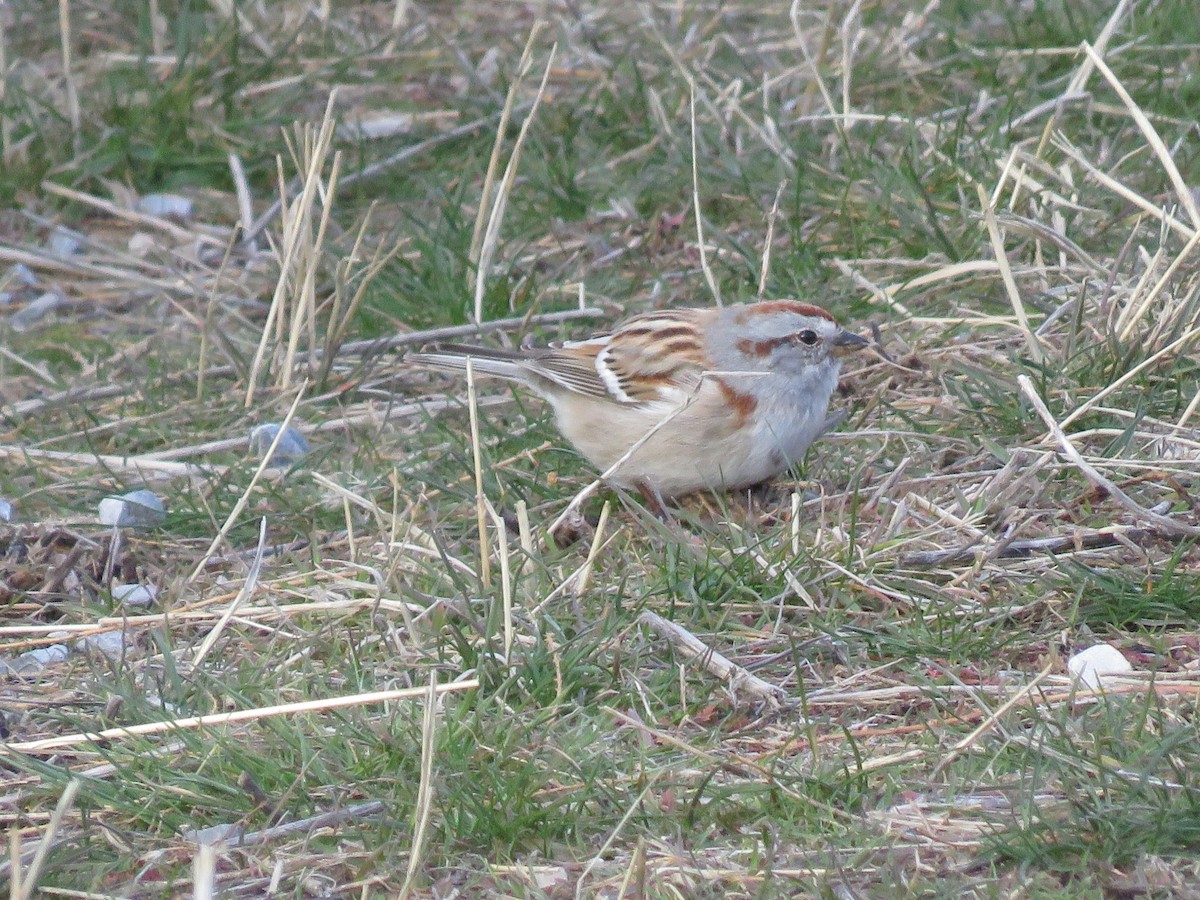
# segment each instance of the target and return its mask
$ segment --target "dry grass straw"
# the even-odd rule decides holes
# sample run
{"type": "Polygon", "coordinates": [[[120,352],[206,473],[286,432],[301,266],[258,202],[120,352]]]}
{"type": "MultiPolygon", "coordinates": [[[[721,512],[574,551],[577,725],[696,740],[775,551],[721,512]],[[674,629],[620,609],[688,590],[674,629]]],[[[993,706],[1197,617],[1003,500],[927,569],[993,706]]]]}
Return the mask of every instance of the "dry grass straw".
{"type": "Polygon", "coordinates": [[[44,830],[37,842],[27,870],[23,868],[23,851],[18,842],[16,827],[11,833],[9,869],[10,897],[14,900],[32,900],[37,890],[37,885],[49,853],[56,845],[56,839],[66,816],[73,806],[82,783],[78,778],[72,778],[66,785],[44,830]]]}
{"type": "MultiPolygon", "coordinates": [[[[9,70],[8,59],[8,36],[10,28],[10,13],[7,3],[0,8],[0,109],[6,109],[9,93],[7,74],[9,70]]],[[[0,163],[7,163],[12,142],[14,121],[6,112],[0,112],[0,163]]]]}
{"type": "Polygon", "coordinates": [[[437,711],[439,699],[436,667],[430,672],[430,680],[426,694],[422,730],[420,780],[414,814],[413,836],[409,852],[409,860],[404,882],[398,895],[402,900],[410,896],[422,869],[429,833],[435,793],[434,780],[438,715],[437,711]]]}
{"type": "Polygon", "coordinates": [[[500,183],[494,190],[494,196],[489,195],[506,126],[518,86],[532,65],[532,51],[536,37],[544,27],[539,21],[532,28],[502,115],[480,202],[480,214],[476,220],[476,231],[472,238],[471,258],[476,264],[474,291],[474,322],[483,322],[483,303],[488,277],[498,245],[500,232],[509,196],[515,182],[521,155],[531,125],[544,96],[558,45],[552,46],[533,104],[521,127],[500,183]],[[482,211],[490,207],[486,227],[480,236],[479,227],[482,221],[482,211]]]}
{"type": "Polygon", "coordinates": [[[636,441],[606,470],[596,479],[580,490],[576,494],[547,530],[547,534],[553,538],[562,524],[578,512],[584,502],[606,483],[637,452],[656,434],[689,408],[698,395],[700,387],[703,383],[703,373],[701,379],[685,401],[651,427],[636,441]]]}
{"type": "Polygon", "coordinates": [[[475,489],[476,522],[479,540],[479,566],[478,573],[481,584],[486,590],[491,584],[491,556],[487,517],[487,501],[484,489],[481,442],[479,433],[478,402],[473,362],[469,356],[466,361],[466,376],[468,395],[468,407],[473,470],[475,489]]]}
{"type": "Polygon", "coordinates": [[[513,618],[513,585],[507,528],[503,519],[489,500],[485,496],[484,501],[487,513],[495,527],[498,547],[497,555],[500,567],[500,582],[502,609],[502,621],[504,656],[505,665],[513,665],[512,652],[515,636],[515,628],[513,618]]]}
{"type": "Polygon", "coordinates": [[[603,505],[589,548],[587,556],[573,580],[572,591],[576,597],[581,597],[586,593],[589,587],[597,556],[604,544],[605,535],[611,510],[611,502],[606,500],[603,505]]]}
{"type": "Polygon", "coordinates": [[[1137,518],[1149,522],[1168,535],[1185,536],[1200,536],[1200,528],[1144,508],[1085,460],[1050,413],[1036,391],[1027,375],[1019,375],[1018,382],[1022,391],[1049,430],[1051,434],[1069,460],[1084,474],[1088,481],[1108,494],[1137,518]]]}
{"type": "Polygon", "coordinates": [[[765,295],[770,269],[771,253],[774,242],[775,227],[779,215],[780,203],[783,192],[787,186],[787,180],[780,182],[767,218],[767,228],[764,240],[756,297],[762,299],[765,295]]]}
{"type": "MultiPolygon", "coordinates": [[[[917,216],[905,195],[829,166],[830,198],[797,180],[797,196],[819,201],[801,238],[840,251],[845,221],[882,245],[871,258],[835,260],[853,289],[874,300],[894,359],[863,360],[846,377],[859,405],[853,433],[826,437],[806,473],[811,481],[744,525],[717,517],[687,519],[698,538],[632,524],[606,506],[590,545],[541,550],[532,529],[562,498],[514,485],[520,548],[513,546],[485,475],[486,408],[508,396],[479,396],[473,371],[466,387],[473,471],[437,470],[431,443],[445,438],[408,421],[457,404],[444,398],[378,405],[397,383],[394,369],[305,433],[402,423],[404,459],[390,481],[391,510],[381,510],[369,462],[356,455],[342,478],[317,474],[285,485],[322,494],[312,508],[342,534],[314,541],[314,569],[260,572],[265,547],[217,558],[215,541],[192,574],[249,559],[251,574],[227,590],[210,584],[199,601],[169,614],[35,621],[0,628],[4,653],[109,629],[168,630],[175,646],[197,646],[197,665],[222,641],[229,669],[272,666],[287,690],[333,671],[320,656],[352,651],[380,678],[410,678],[422,687],[289,705],[256,698],[255,709],[20,742],[16,752],[70,751],[91,760],[91,742],[424,696],[419,787],[393,787],[414,818],[406,868],[379,874],[380,843],[335,837],[329,854],[301,836],[327,813],[261,831],[262,843],[295,836],[271,885],[326,865],[339,891],[420,891],[441,856],[458,868],[460,843],[496,841],[496,832],[439,841],[437,805],[455,803],[455,753],[438,758],[434,665],[460,661],[440,622],[448,614],[474,649],[488,648],[494,613],[502,607],[505,663],[519,689],[498,698],[504,727],[545,726],[553,755],[524,744],[504,764],[545,779],[537,800],[576,791],[587,811],[568,842],[534,828],[519,837],[553,848],[563,893],[665,885],[681,894],[777,889],[781,878],[829,879],[811,890],[870,893],[913,873],[963,887],[962,860],[999,831],[974,805],[980,773],[1011,795],[1088,757],[1063,755],[1077,729],[1101,725],[1114,698],[1143,695],[1167,722],[1200,691],[1194,676],[1113,683],[1104,694],[1077,691],[1058,673],[1059,646],[1087,635],[1071,598],[1070,564],[1139,585],[1159,579],[1166,540],[1183,549],[1190,526],[1167,479],[1193,470],[1197,442],[1186,432],[1200,393],[1178,415],[1124,408],[1128,390],[1195,348],[1194,295],[1187,282],[1200,230],[1164,164],[1179,211],[1162,210],[1152,175],[1107,160],[1087,129],[1120,129],[1148,148],[1163,119],[1131,107],[1102,64],[1132,5],[1122,0],[1058,97],[1017,112],[1001,131],[1016,148],[959,168],[968,191],[982,172],[999,172],[967,210],[940,192],[930,210],[975,257],[949,263],[932,244],[925,257],[885,240],[893,224],[861,221],[882,207],[917,216]],[[747,722],[744,706],[713,723],[709,691],[741,673],[766,685],[760,695],[801,701],[801,712],[747,722]],[[669,652],[629,618],[629,598],[673,615],[694,640],[697,666],[666,666],[669,652]],[[1127,359],[1099,384],[1058,369],[1084,343],[1117,346],[1127,359]],[[764,856],[752,828],[728,828],[710,810],[721,804],[752,823],[770,819],[765,794],[791,802],[795,817],[770,820],[775,857],[764,856]],[[1115,263],[1088,228],[1096,220],[1128,228],[1138,267],[1115,263]],[[697,833],[664,842],[646,835],[683,818],[668,805],[687,789],[697,833]],[[1017,376],[1040,351],[1048,373],[1045,394],[1017,376]],[[1103,107],[1087,89],[1090,73],[1099,73],[1121,102],[1103,107]],[[538,641],[555,670],[525,671],[521,655],[538,641]],[[545,626],[569,607],[581,618],[580,634],[545,626]],[[605,851],[576,859],[560,849],[586,837],[605,851]],[[1032,752],[1045,768],[1014,766],[1012,748],[1032,752]],[[907,789],[920,796],[893,807],[877,801],[907,789]],[[573,702],[599,685],[608,706],[573,702]],[[1030,402],[1046,427],[1031,428],[1020,398],[1030,402]],[[373,865],[380,887],[352,881],[373,865]],[[994,294],[1008,306],[975,307],[994,294]],[[587,744],[571,746],[581,721],[587,744]],[[963,388],[990,387],[977,401],[963,388]]],[[[666,30],[667,8],[641,7],[665,53],[646,72],[646,107],[659,132],[603,162],[582,160],[583,169],[616,179],[666,146],[684,160],[689,128],[697,246],[656,247],[644,267],[629,252],[645,223],[613,226],[631,308],[646,300],[640,284],[666,285],[666,304],[728,276],[704,238],[700,190],[704,148],[720,145],[733,163],[757,154],[786,163],[796,128],[834,130],[824,148],[861,150],[866,129],[883,157],[912,136],[921,165],[945,166],[944,127],[960,120],[971,140],[1004,97],[915,117],[860,111],[874,101],[864,56],[903,75],[925,66],[921,41],[932,6],[881,29],[861,22],[861,6],[810,10],[797,4],[749,44],[732,19],[700,17],[688,36],[666,30]],[[723,61],[724,48],[758,52],[769,71],[760,87],[723,61]]],[[[564,27],[563,69],[546,73],[506,166],[502,151],[528,86],[535,27],[503,109],[471,236],[475,324],[355,343],[313,342],[314,321],[345,322],[361,290],[317,307],[312,290],[330,203],[295,237],[295,256],[271,327],[252,333],[263,355],[249,388],[393,348],[496,329],[577,321],[597,310],[479,322],[488,275],[514,222],[519,156],[550,76],[557,102],[574,103],[572,77],[595,50],[564,27]]],[[[744,197],[704,184],[731,247],[763,243],[762,205],[774,189],[756,286],[764,297],[774,266],[791,265],[796,231],[778,234],[784,188],[774,170],[744,197]]],[[[113,259],[43,260],[43,267],[93,284],[170,291],[166,270],[113,259]]],[[[602,277],[614,271],[587,255],[609,220],[591,217],[535,242],[519,264],[550,272],[563,245],[602,277]]],[[[273,863],[242,848],[221,859],[222,881],[266,888],[273,863]]],[[[189,444],[127,458],[166,461],[232,450],[245,440],[196,435],[189,444]]],[[[215,353],[222,275],[197,274],[215,353]]],[[[1052,788],[1009,803],[1008,816],[1037,817],[1063,798],[1052,788]]],[[[21,416],[53,415],[80,394],[22,400],[21,416]]],[[[534,439],[494,468],[498,477],[546,452],[534,439]]],[[[175,240],[197,232],[227,248],[229,233],[144,224],[175,240]]],[[[365,757],[330,734],[324,759],[365,757]]],[[[236,178],[241,221],[253,239],[246,180],[236,178]]],[[[289,186],[284,230],[295,228],[301,197],[289,186]]],[[[597,85],[620,90],[623,71],[598,68],[597,85]]],[[[80,453],[57,461],[76,468],[109,461],[80,453]]],[[[239,377],[234,368],[201,366],[205,379],[239,377]]],[[[134,675],[177,657],[143,659],[137,648],[134,675]]],[[[257,474],[223,529],[244,514],[257,474]]],[[[535,867],[489,865],[487,877],[535,867]]],[[[495,724],[481,703],[468,721],[495,724]]],[[[1004,49],[997,74],[1023,54],[1004,49]]],[[[217,752],[204,774],[223,778],[217,752]]],[[[366,248],[366,217],[352,255],[366,248]]],[[[141,845],[138,864],[160,848],[141,845]]]]}
{"type": "Polygon", "coordinates": [[[1045,359],[1045,353],[1037,336],[1032,328],[1018,287],[1009,263],[1003,237],[997,225],[994,206],[995,197],[1001,192],[1008,171],[1004,172],[990,202],[981,186],[977,186],[979,198],[983,207],[983,216],[988,235],[994,252],[996,261],[1008,298],[1016,316],[1018,326],[1026,342],[1026,346],[1035,362],[1042,363],[1045,359]]]}
{"type": "MultiPolygon", "coordinates": [[[[228,712],[196,716],[104,729],[99,731],[62,734],[38,740],[11,742],[0,745],[0,757],[16,754],[36,754],[132,737],[160,734],[181,730],[215,727],[255,721],[278,716],[312,713],[412,699],[428,695],[430,688],[421,687],[377,691],[228,712]]],[[[479,688],[479,680],[471,679],[436,686],[432,689],[439,697],[444,694],[479,688]]]]}
{"type": "Polygon", "coordinates": [[[269,357],[277,357],[277,386],[284,390],[290,385],[302,334],[307,333],[310,355],[316,351],[316,330],[315,279],[319,267],[340,166],[340,153],[334,153],[328,176],[323,174],[331,149],[335,130],[334,111],[337,92],[331,92],[320,127],[314,130],[307,126],[300,128],[293,151],[296,165],[305,175],[299,195],[293,200],[288,199],[286,181],[282,173],[282,159],[277,162],[284,215],[281,244],[276,250],[279,275],[248,376],[245,407],[251,407],[269,357]],[[314,211],[319,201],[323,205],[314,226],[314,211]]]}
{"type": "Polygon", "coordinates": [[[285,436],[307,387],[307,380],[299,388],[273,439],[264,452],[261,460],[245,489],[241,494],[207,549],[186,579],[184,584],[190,584],[204,571],[209,560],[237,522],[252,496],[259,481],[268,468],[272,465],[277,448],[285,436]]]}
{"type": "Polygon", "coordinates": [[[1178,202],[1187,213],[1193,228],[1200,228],[1200,213],[1193,193],[1176,166],[1171,153],[1147,117],[1097,51],[1085,42],[1083,48],[1089,59],[1117,94],[1141,132],[1175,189],[1178,202]]]}
{"type": "Polygon", "coordinates": [[[585,893],[585,887],[592,873],[605,859],[609,854],[614,843],[632,818],[640,809],[658,779],[658,775],[652,775],[646,779],[646,784],[642,791],[629,803],[621,819],[609,833],[603,843],[592,857],[585,864],[576,884],[575,898],[579,900],[592,894],[585,893]]]}
{"type": "Polygon", "coordinates": [[[82,145],[81,112],[78,89],[73,68],[73,37],[71,23],[71,0],[59,0],[58,5],[62,70],[67,114],[76,155],[80,154],[82,145]]]}
{"type": "Polygon", "coordinates": [[[984,734],[996,726],[1005,715],[1034,691],[1049,675],[1056,662],[1051,660],[1038,674],[991,712],[987,713],[986,718],[972,731],[954,744],[933,770],[934,775],[941,773],[960,755],[975,745],[984,734]]]}
{"type": "Polygon", "coordinates": [[[692,197],[697,236],[697,241],[702,271],[716,307],[723,306],[719,286],[713,274],[709,261],[703,226],[703,216],[699,186],[699,168],[696,131],[696,88],[694,82],[690,82],[690,101],[689,105],[690,123],[692,184],[692,197]]]}
{"type": "MultiPolygon", "coordinates": [[[[194,477],[200,478],[209,473],[220,472],[225,467],[216,466],[203,468],[187,464],[140,456],[128,457],[101,454],[46,450],[22,446],[0,446],[0,458],[27,461],[41,460],[81,467],[103,469],[135,475],[148,482],[163,478],[194,477]]],[[[236,444],[244,446],[245,440],[239,439],[236,444]]]]}
{"type": "Polygon", "coordinates": [[[211,844],[201,844],[193,857],[193,871],[192,875],[194,900],[212,900],[217,896],[216,891],[217,882],[216,867],[217,857],[216,848],[211,844]]]}
{"type": "Polygon", "coordinates": [[[224,611],[221,617],[213,628],[207,635],[189,662],[191,669],[198,668],[201,664],[240,607],[253,593],[257,585],[262,566],[266,540],[266,532],[267,520],[265,516],[260,520],[259,539],[255,555],[244,581],[235,598],[224,611]]]}

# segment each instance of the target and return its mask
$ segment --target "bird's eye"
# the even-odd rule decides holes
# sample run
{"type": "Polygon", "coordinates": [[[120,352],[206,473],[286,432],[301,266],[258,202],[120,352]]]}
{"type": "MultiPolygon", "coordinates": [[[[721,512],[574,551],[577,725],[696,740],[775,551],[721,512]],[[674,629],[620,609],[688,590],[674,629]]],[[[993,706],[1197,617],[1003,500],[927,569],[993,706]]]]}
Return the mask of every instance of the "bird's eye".
{"type": "Polygon", "coordinates": [[[818,343],[820,339],[816,332],[810,329],[803,329],[796,336],[799,342],[808,346],[812,346],[818,343]]]}

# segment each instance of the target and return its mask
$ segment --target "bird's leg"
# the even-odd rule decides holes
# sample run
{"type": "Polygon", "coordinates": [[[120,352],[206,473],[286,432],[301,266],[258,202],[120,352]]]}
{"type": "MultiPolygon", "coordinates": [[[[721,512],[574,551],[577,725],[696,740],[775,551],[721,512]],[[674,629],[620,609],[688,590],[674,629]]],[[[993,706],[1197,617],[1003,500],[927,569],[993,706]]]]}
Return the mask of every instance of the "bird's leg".
{"type": "Polygon", "coordinates": [[[674,518],[669,511],[661,494],[656,488],[643,481],[639,481],[635,485],[645,502],[646,506],[654,516],[665,522],[670,522],[674,518]]]}
{"type": "Polygon", "coordinates": [[[746,500],[745,512],[747,520],[761,524],[768,524],[778,520],[777,512],[783,500],[785,487],[780,481],[773,477],[743,488],[740,493],[746,500]]]}

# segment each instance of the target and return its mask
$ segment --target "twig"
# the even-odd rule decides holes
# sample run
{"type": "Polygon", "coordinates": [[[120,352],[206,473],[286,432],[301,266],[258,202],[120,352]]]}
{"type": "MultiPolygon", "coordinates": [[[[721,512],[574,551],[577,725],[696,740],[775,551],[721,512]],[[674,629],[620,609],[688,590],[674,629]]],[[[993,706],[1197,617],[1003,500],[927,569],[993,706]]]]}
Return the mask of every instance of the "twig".
{"type": "MultiPolygon", "coordinates": [[[[338,358],[358,354],[370,356],[399,348],[470,336],[503,329],[555,324],[576,320],[602,318],[607,314],[601,308],[587,307],[539,314],[491,320],[483,323],[444,327],[411,332],[390,337],[345,343],[338,350],[338,358]]],[[[128,392],[127,385],[105,385],[88,388],[73,388],[51,395],[19,401],[7,407],[0,407],[0,419],[12,423],[52,406],[108,399],[128,392]]],[[[140,459],[155,460],[171,459],[175,450],[159,454],[146,454],[142,457],[129,457],[126,463],[120,463],[121,456],[94,456],[101,464],[122,468],[140,459]]],[[[202,374],[206,378],[229,377],[237,373],[231,365],[213,366],[202,374]]],[[[210,449],[225,449],[246,444],[244,437],[202,445],[210,449]]],[[[303,426],[317,430],[341,426],[345,419],[316,426],[303,426]]],[[[189,372],[181,376],[170,376],[167,381],[181,380],[193,374],[189,372]]],[[[54,458],[53,451],[36,451],[36,455],[54,458]]],[[[182,470],[173,474],[198,474],[182,470]]],[[[400,406],[392,412],[409,408],[400,406]]],[[[324,351],[318,350],[318,359],[324,351]]]]}
{"type": "Polygon", "coordinates": [[[776,708],[786,694],[782,689],[759,678],[702,642],[686,629],[649,611],[645,611],[640,615],[639,620],[667,639],[670,644],[690,659],[699,659],[708,672],[727,684],[733,693],[745,693],[776,708]]]}
{"type": "Polygon", "coordinates": [[[245,832],[245,826],[239,823],[218,825],[200,829],[189,829],[181,835],[183,840],[200,845],[210,845],[220,843],[228,843],[241,847],[255,846],[298,833],[310,834],[320,829],[331,827],[356,818],[362,818],[384,812],[387,806],[381,801],[375,800],[362,803],[254,832],[245,832]]]}
{"type": "Polygon", "coordinates": [[[339,348],[338,356],[355,354],[371,355],[394,349],[474,335],[497,330],[558,323],[580,319],[599,318],[606,316],[605,311],[595,307],[586,307],[529,316],[514,317],[456,326],[450,326],[411,332],[390,337],[345,343],[339,348]]]}
{"type": "MultiPolygon", "coordinates": [[[[362,424],[378,425],[393,417],[413,415],[426,415],[461,406],[461,402],[455,398],[441,398],[404,404],[395,404],[383,409],[373,409],[315,423],[293,423],[290,427],[303,435],[318,434],[333,431],[344,432],[351,427],[362,424]]],[[[133,467],[143,464],[152,468],[157,463],[168,460],[180,459],[233,449],[245,449],[247,442],[246,436],[216,440],[128,458],[125,465],[133,467]]],[[[499,395],[479,398],[478,407],[484,408],[509,402],[509,398],[499,395]]],[[[181,472],[177,474],[223,473],[225,466],[207,466],[194,472],[181,472]]]]}
{"type": "Polygon", "coordinates": [[[998,552],[994,552],[982,541],[948,549],[931,551],[918,551],[906,554],[900,558],[901,565],[933,566],[974,560],[982,554],[992,558],[1017,558],[1030,556],[1039,553],[1056,553],[1097,549],[1121,544],[1125,539],[1138,543],[1146,540],[1163,536],[1158,530],[1145,528],[1115,526],[1111,528],[1080,533],[1011,541],[998,552]]]}

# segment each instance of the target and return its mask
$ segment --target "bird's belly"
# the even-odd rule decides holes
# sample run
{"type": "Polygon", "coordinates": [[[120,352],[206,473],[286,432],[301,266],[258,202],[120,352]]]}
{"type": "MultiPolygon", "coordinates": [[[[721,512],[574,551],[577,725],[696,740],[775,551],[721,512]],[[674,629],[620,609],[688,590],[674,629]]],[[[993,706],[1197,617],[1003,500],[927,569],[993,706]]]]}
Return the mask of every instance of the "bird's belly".
{"type": "Polygon", "coordinates": [[[773,477],[800,458],[820,431],[823,419],[810,423],[792,408],[772,410],[734,428],[725,416],[709,416],[699,403],[678,411],[632,407],[621,408],[602,402],[576,403],[555,409],[561,431],[589,461],[603,473],[617,466],[607,480],[624,487],[650,486],[666,498],[703,490],[732,490],[756,484],[773,477]]]}

